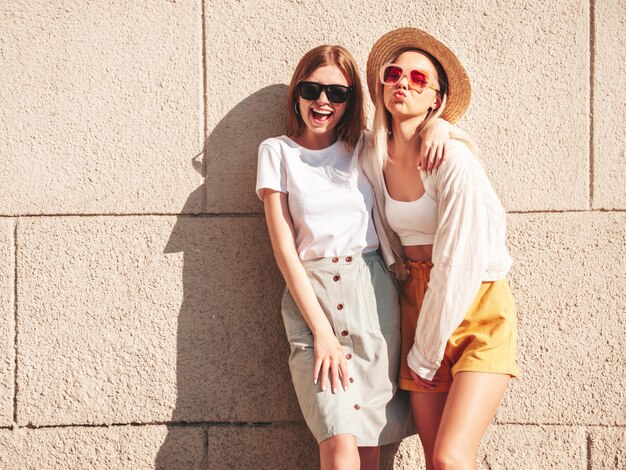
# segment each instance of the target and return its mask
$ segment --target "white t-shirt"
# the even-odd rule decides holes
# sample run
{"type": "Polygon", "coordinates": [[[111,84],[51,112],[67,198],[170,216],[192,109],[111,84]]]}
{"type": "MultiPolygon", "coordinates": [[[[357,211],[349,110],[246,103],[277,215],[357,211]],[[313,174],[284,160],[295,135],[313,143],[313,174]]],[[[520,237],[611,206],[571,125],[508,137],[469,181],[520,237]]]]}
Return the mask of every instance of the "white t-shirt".
{"type": "Polygon", "coordinates": [[[289,209],[294,225],[297,250],[300,260],[307,260],[328,257],[352,255],[376,250],[379,244],[372,218],[373,195],[371,185],[359,166],[357,152],[349,152],[345,144],[339,141],[324,149],[311,151],[299,145],[285,135],[264,140],[259,147],[256,190],[262,200],[261,190],[265,188],[287,193],[289,209]]]}

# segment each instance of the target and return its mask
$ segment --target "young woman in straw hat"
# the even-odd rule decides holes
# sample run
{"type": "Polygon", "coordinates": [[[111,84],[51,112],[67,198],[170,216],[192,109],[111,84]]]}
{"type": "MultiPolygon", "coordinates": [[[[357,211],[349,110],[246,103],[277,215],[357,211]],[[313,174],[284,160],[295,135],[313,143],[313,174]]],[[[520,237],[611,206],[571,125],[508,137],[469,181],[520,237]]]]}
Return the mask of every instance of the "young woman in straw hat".
{"type": "MultiPolygon", "coordinates": [[[[410,406],[407,395],[396,390],[400,356],[400,312],[395,283],[377,252],[379,241],[371,216],[373,197],[371,186],[361,170],[358,159],[365,123],[362,88],[355,61],[346,49],[340,46],[320,46],[306,53],[295,69],[288,92],[288,134],[265,140],[259,147],[256,191],[262,200],[275,257],[287,285],[282,300],[282,314],[291,351],[289,363],[296,394],[305,419],[319,444],[321,467],[339,469],[378,468],[380,445],[400,440],[406,436],[410,427],[410,406]]],[[[426,153],[432,157],[421,166],[429,170],[441,162],[442,146],[437,144],[426,153]]],[[[439,123],[439,129],[429,134],[438,142],[448,138],[448,124],[439,123]]]]}
{"type": "Polygon", "coordinates": [[[454,123],[462,116],[469,104],[471,91],[468,76],[453,52],[426,32],[412,28],[402,28],[386,34],[378,40],[370,52],[367,65],[368,86],[376,107],[373,130],[363,164],[375,190],[377,219],[386,234],[384,249],[398,266],[404,266],[401,300],[402,320],[402,349],[399,388],[410,391],[414,420],[424,448],[428,469],[474,469],[477,447],[500,403],[511,376],[519,374],[516,362],[516,316],[514,302],[506,278],[511,262],[505,243],[505,212],[475,154],[475,146],[467,135],[459,135],[449,143],[447,160],[437,173],[429,174],[415,168],[421,130],[440,117],[454,123]]]}

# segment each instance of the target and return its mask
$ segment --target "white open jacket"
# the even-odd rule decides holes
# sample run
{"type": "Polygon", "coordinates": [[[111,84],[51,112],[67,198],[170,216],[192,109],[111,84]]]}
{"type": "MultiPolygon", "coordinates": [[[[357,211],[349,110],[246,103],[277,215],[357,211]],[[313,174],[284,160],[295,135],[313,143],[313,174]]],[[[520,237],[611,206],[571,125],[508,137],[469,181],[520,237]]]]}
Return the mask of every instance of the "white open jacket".
{"type": "MultiPolygon", "coordinates": [[[[508,272],[512,262],[505,244],[506,226],[506,213],[478,159],[465,144],[457,140],[450,140],[446,163],[429,176],[423,171],[421,175],[426,192],[438,203],[438,224],[433,245],[432,261],[433,267],[417,325],[414,344],[408,355],[408,366],[421,377],[431,381],[440,365],[449,338],[465,317],[483,281],[494,281],[504,278],[508,272]]],[[[373,187],[375,196],[373,214],[383,256],[387,265],[401,277],[404,267],[404,259],[400,240],[390,228],[385,215],[385,202],[382,171],[367,165],[371,160],[361,158],[362,166],[373,187]]],[[[369,151],[369,135],[364,137],[363,152],[369,151]]]]}

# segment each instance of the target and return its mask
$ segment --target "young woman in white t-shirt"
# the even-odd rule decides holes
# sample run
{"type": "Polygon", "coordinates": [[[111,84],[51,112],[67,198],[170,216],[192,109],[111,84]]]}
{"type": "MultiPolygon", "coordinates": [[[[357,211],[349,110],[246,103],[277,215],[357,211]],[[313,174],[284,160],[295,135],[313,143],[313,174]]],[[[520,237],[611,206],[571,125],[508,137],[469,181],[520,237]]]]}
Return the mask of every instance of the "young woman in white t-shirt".
{"type": "MultiPolygon", "coordinates": [[[[282,301],[282,313],[291,350],[289,361],[294,386],[305,420],[319,443],[321,468],[378,468],[380,445],[400,440],[410,432],[409,399],[396,388],[400,354],[400,311],[395,282],[378,253],[379,241],[372,219],[373,194],[370,184],[359,166],[359,154],[365,123],[362,88],[355,61],[346,49],[340,46],[320,46],[306,53],[294,71],[288,94],[288,134],[265,140],[259,147],[256,191],[263,204],[276,261],[287,284],[282,301]]],[[[443,145],[434,145],[427,151],[422,168],[430,170],[440,165],[443,145]]],[[[447,140],[448,126],[441,121],[425,140],[447,140]]]]}

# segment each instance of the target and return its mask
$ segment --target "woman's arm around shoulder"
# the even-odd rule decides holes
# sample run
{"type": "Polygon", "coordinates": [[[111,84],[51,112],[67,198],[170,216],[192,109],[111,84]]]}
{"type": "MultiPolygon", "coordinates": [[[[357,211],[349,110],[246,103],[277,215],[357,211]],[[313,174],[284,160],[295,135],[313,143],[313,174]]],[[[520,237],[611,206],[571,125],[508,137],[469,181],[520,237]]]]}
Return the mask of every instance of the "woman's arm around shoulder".
{"type": "Polygon", "coordinates": [[[487,176],[479,159],[466,143],[455,138],[448,143],[447,158],[436,173],[426,174],[422,172],[423,178],[435,189],[437,194],[449,191],[456,192],[470,189],[465,185],[479,185],[475,187],[481,188],[483,183],[487,183],[490,186],[487,176]]]}
{"type": "Polygon", "coordinates": [[[452,134],[452,125],[447,121],[439,117],[428,122],[426,126],[420,132],[420,139],[419,158],[417,168],[428,173],[435,171],[440,167],[447,158],[448,145],[452,134]]]}

